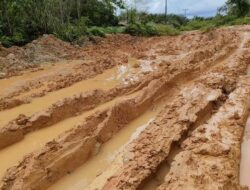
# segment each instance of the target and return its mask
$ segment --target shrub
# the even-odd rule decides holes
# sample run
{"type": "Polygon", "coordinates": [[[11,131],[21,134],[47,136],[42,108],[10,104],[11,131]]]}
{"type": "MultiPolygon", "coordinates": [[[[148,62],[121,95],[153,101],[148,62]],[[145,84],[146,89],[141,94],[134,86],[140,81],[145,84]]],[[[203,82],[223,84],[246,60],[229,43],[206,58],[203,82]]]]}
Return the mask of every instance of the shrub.
{"type": "Polygon", "coordinates": [[[62,26],[58,29],[55,33],[56,36],[62,39],[70,42],[77,41],[82,35],[86,35],[87,31],[87,19],[84,17],[82,17],[78,22],[73,24],[69,23],[62,26]]]}
{"type": "Polygon", "coordinates": [[[8,36],[4,35],[0,37],[0,41],[3,46],[7,47],[11,47],[13,45],[24,45],[27,41],[27,39],[20,33],[14,33],[13,36],[8,36]]]}
{"type": "Polygon", "coordinates": [[[114,34],[123,33],[125,31],[125,27],[119,27],[115,26],[113,27],[109,27],[103,28],[103,32],[104,30],[106,34],[114,34]]]}
{"type": "Polygon", "coordinates": [[[104,32],[103,28],[97,27],[92,27],[87,30],[87,34],[90,35],[96,36],[105,37],[105,30],[104,32]]]}
{"type": "Polygon", "coordinates": [[[187,24],[181,27],[181,30],[184,31],[198,30],[203,28],[206,27],[212,27],[214,25],[211,20],[205,20],[196,19],[189,21],[187,24]]]}
{"type": "Polygon", "coordinates": [[[171,36],[180,34],[180,31],[177,29],[169,25],[163,24],[155,24],[154,26],[156,29],[159,35],[171,35],[171,36]]]}
{"type": "Polygon", "coordinates": [[[125,33],[128,33],[132,35],[141,36],[149,36],[158,35],[157,29],[153,26],[148,24],[134,23],[135,24],[131,24],[125,29],[125,33]]]}
{"type": "Polygon", "coordinates": [[[0,41],[3,46],[7,47],[11,47],[13,44],[11,38],[12,37],[5,36],[1,36],[0,41]]]}
{"type": "Polygon", "coordinates": [[[130,24],[125,30],[125,32],[131,34],[131,35],[146,36],[164,35],[178,35],[180,32],[178,30],[171,26],[163,24],[157,24],[153,23],[141,24],[138,23],[134,24],[130,24]]]}
{"type": "Polygon", "coordinates": [[[239,18],[232,21],[231,22],[232,25],[243,25],[250,24],[250,17],[242,17],[244,18],[239,18]]]}

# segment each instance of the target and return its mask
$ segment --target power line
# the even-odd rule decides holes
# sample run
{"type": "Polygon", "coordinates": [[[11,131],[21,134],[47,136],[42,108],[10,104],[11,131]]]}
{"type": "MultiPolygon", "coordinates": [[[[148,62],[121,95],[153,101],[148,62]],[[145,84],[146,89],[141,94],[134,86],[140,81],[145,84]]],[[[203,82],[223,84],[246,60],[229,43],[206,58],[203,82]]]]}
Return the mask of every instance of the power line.
{"type": "Polygon", "coordinates": [[[165,0],[165,16],[167,22],[168,9],[168,0],[165,0]]]}
{"type": "Polygon", "coordinates": [[[190,9],[183,9],[184,13],[184,16],[187,17],[187,11],[190,9]]]}

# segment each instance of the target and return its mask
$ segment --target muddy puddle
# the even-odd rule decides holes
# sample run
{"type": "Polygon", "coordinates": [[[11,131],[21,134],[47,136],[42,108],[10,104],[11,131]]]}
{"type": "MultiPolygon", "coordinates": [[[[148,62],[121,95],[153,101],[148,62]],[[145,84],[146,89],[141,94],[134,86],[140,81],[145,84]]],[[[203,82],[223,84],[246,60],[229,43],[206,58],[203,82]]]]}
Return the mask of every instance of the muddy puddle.
{"type": "MultiPolygon", "coordinates": [[[[240,173],[240,181],[241,185],[245,185],[249,187],[250,188],[250,152],[250,115],[249,117],[246,124],[243,138],[241,148],[241,156],[240,173]]],[[[250,65],[248,65],[247,70],[247,75],[250,76],[250,65]]]]}
{"type": "MultiPolygon", "coordinates": [[[[162,100],[160,105],[160,103],[155,107],[150,109],[136,119],[131,122],[114,136],[111,140],[104,144],[97,155],[92,158],[82,166],[72,173],[65,177],[60,180],[48,189],[51,190],[58,190],[56,189],[65,190],[81,190],[86,188],[89,189],[93,189],[88,187],[95,178],[100,175],[105,171],[107,171],[105,175],[109,176],[109,171],[112,175],[113,170],[109,168],[114,165],[113,163],[124,149],[128,143],[135,139],[156,116],[163,107],[164,104],[162,100]]],[[[94,189],[98,189],[99,183],[95,183],[94,189]]]]}
{"type": "Polygon", "coordinates": [[[248,65],[247,70],[247,75],[250,76],[250,65],[248,65]]]}
{"type": "Polygon", "coordinates": [[[0,96],[4,97],[7,94],[18,90],[29,83],[30,82],[35,80],[39,80],[43,81],[45,78],[53,76],[57,74],[64,74],[72,72],[72,66],[78,64],[82,62],[81,60],[73,60],[71,61],[62,61],[54,63],[47,63],[42,65],[41,70],[40,70],[33,72],[27,72],[22,75],[0,80],[0,96]]]}
{"type": "MultiPolygon", "coordinates": [[[[39,149],[46,143],[57,137],[61,133],[72,128],[80,122],[81,122],[88,116],[92,114],[98,110],[99,111],[106,109],[112,106],[116,103],[115,102],[135,96],[138,93],[135,93],[128,96],[116,98],[109,102],[103,104],[92,110],[85,112],[78,116],[70,118],[46,128],[33,132],[25,136],[23,140],[15,144],[0,151],[0,178],[2,177],[7,169],[17,164],[23,157],[29,153],[39,149]]],[[[40,110],[44,109],[53,103],[61,99],[72,95],[80,92],[94,89],[98,88],[107,89],[114,87],[121,82],[122,78],[128,72],[124,72],[121,76],[109,81],[110,76],[114,76],[119,74],[119,68],[115,68],[108,70],[102,74],[95,77],[95,78],[80,82],[68,88],[53,92],[49,94],[44,97],[35,99],[32,104],[28,104],[24,105],[8,110],[0,112],[0,118],[5,118],[0,120],[0,126],[2,126],[6,123],[20,114],[23,113],[28,115],[40,110]]]]}
{"type": "Polygon", "coordinates": [[[247,122],[245,130],[242,144],[241,149],[241,162],[240,175],[240,179],[241,185],[245,185],[249,187],[250,189],[250,117],[249,117],[247,122]]]}
{"type": "MultiPolygon", "coordinates": [[[[55,124],[49,127],[38,130],[26,135],[24,139],[21,141],[0,151],[0,178],[2,178],[7,169],[15,165],[20,161],[21,161],[23,157],[29,153],[39,149],[43,147],[46,143],[52,140],[64,132],[71,129],[78,124],[83,122],[87,117],[93,114],[97,111],[102,111],[114,105],[117,101],[121,101],[125,99],[130,98],[136,95],[138,93],[134,93],[125,97],[120,97],[113,100],[109,102],[103,104],[92,110],[85,112],[79,116],[73,117],[70,118],[55,124]]],[[[153,111],[152,114],[154,113],[153,111]]]]}
{"type": "Polygon", "coordinates": [[[159,169],[155,175],[156,176],[154,176],[146,183],[142,189],[145,190],[156,190],[158,186],[159,186],[164,182],[164,178],[168,172],[169,172],[170,168],[169,164],[166,162],[165,162],[161,164],[159,169]]]}
{"type": "Polygon", "coordinates": [[[124,82],[129,75],[131,71],[132,64],[128,64],[127,66],[122,65],[105,71],[104,73],[96,76],[96,77],[86,80],[77,83],[67,88],[61,89],[57,91],[52,92],[43,97],[33,99],[32,104],[24,104],[20,106],[7,110],[0,112],[0,128],[6,124],[10,121],[17,117],[18,115],[23,114],[28,116],[34,113],[42,110],[48,107],[54,103],[64,98],[83,92],[99,89],[107,90],[113,88],[119,84],[124,82]]]}
{"type": "Polygon", "coordinates": [[[171,164],[174,160],[177,154],[181,152],[181,148],[179,146],[175,145],[173,149],[170,153],[170,154],[166,160],[161,164],[159,166],[156,173],[152,176],[151,177],[151,178],[147,180],[141,189],[144,190],[155,190],[163,183],[164,183],[165,176],[169,173],[171,165],[171,164]]]}

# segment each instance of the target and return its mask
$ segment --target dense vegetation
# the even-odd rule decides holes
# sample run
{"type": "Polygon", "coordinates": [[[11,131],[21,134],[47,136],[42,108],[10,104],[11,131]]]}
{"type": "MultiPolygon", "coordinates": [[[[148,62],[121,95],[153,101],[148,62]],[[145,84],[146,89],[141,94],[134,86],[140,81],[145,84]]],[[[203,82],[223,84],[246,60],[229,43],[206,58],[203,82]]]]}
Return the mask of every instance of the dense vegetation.
{"type": "Polygon", "coordinates": [[[95,0],[0,0],[0,39],[5,45],[20,44],[20,45],[38,37],[40,34],[55,34],[63,39],[70,41],[76,40],[80,36],[93,32],[94,34],[98,32],[96,28],[90,29],[93,26],[116,26],[118,23],[118,18],[115,14],[116,8],[123,6],[123,0],[101,0],[103,1],[95,0]]]}
{"type": "Polygon", "coordinates": [[[54,34],[58,37],[64,40],[81,43],[88,36],[96,35],[103,36],[108,33],[118,33],[125,32],[134,35],[141,35],[145,36],[162,35],[166,34],[170,35],[174,35],[178,34],[182,31],[200,29],[205,31],[220,26],[240,24],[246,24],[250,23],[250,6],[247,0],[228,0],[226,4],[218,10],[218,14],[212,18],[206,18],[196,17],[190,20],[183,16],[170,14],[171,15],[159,14],[150,14],[146,12],[139,12],[135,9],[125,5],[124,0],[0,0],[0,41],[4,46],[18,45],[22,45],[34,39],[43,34],[54,34]],[[115,14],[118,8],[123,10],[119,17],[115,14]],[[119,22],[124,23],[124,27],[118,26],[119,22]]]}

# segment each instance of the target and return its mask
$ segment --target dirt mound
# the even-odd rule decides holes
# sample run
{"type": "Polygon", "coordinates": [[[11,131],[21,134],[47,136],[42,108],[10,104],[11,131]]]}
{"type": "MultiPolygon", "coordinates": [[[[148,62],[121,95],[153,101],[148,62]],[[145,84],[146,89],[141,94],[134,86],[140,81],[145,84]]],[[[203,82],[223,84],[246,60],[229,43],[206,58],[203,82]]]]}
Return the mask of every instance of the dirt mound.
{"type": "Polygon", "coordinates": [[[19,74],[20,72],[31,68],[35,68],[39,67],[38,63],[50,62],[54,62],[68,57],[74,53],[78,49],[68,43],[62,41],[58,39],[51,35],[45,35],[40,38],[28,44],[23,47],[14,47],[8,48],[0,47],[0,66],[2,74],[2,78],[6,76],[7,77],[19,74]]]}

